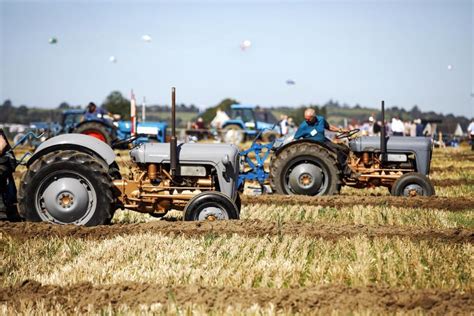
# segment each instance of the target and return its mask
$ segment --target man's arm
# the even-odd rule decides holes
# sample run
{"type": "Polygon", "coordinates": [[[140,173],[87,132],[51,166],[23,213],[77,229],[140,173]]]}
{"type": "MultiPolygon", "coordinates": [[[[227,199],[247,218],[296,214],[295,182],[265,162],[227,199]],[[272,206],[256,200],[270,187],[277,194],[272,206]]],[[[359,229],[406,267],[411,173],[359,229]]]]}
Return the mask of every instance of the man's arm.
{"type": "Polygon", "coordinates": [[[333,125],[330,125],[327,121],[326,119],[324,122],[325,126],[325,130],[326,129],[333,132],[347,132],[350,130],[340,128],[333,125]]]}
{"type": "Polygon", "coordinates": [[[294,139],[298,139],[304,137],[305,133],[305,126],[307,126],[303,123],[304,124],[301,124],[299,128],[297,130],[294,136],[294,139]]]}

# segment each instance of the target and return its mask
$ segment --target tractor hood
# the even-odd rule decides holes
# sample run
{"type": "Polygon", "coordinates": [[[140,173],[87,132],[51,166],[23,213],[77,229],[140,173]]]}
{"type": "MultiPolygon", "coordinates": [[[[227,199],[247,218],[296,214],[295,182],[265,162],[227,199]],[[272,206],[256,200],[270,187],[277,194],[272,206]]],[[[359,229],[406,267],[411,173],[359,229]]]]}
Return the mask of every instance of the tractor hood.
{"type": "MultiPolygon", "coordinates": [[[[214,165],[222,164],[223,158],[227,155],[232,165],[236,161],[238,161],[239,152],[236,146],[229,144],[205,144],[183,143],[178,145],[178,159],[180,163],[195,164],[210,163],[214,165]]],[[[146,143],[133,148],[130,152],[131,158],[138,163],[170,163],[170,143],[146,143]]]]}
{"type": "MultiPolygon", "coordinates": [[[[226,144],[202,144],[186,143],[184,144],[179,144],[177,148],[178,165],[182,166],[187,165],[187,166],[206,165],[215,168],[219,182],[220,191],[229,197],[234,200],[237,193],[237,180],[239,173],[239,151],[234,145],[226,144]]],[[[134,148],[130,151],[130,155],[133,161],[145,164],[149,163],[166,164],[170,164],[170,143],[145,143],[134,148]]]]}
{"type": "MultiPolygon", "coordinates": [[[[415,137],[389,136],[387,142],[387,153],[404,153],[408,154],[412,153],[416,155],[416,161],[417,171],[425,175],[429,173],[432,146],[431,139],[426,137],[415,137]]],[[[354,152],[380,152],[380,137],[374,136],[363,136],[350,141],[349,144],[350,149],[354,152]]]]}

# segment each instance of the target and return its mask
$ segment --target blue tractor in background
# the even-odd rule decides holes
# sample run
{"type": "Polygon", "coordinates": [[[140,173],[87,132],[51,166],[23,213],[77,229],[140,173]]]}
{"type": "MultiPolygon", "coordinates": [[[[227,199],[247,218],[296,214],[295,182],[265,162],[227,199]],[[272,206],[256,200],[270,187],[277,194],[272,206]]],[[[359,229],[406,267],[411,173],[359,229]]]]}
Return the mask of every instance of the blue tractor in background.
{"type": "MultiPolygon", "coordinates": [[[[61,123],[35,122],[31,123],[30,127],[37,134],[44,134],[40,139],[31,140],[31,145],[35,147],[39,146],[45,140],[60,134],[78,133],[88,135],[96,138],[104,142],[113,147],[116,144],[120,144],[120,141],[131,138],[131,121],[113,121],[111,117],[105,116],[98,117],[91,119],[85,119],[84,116],[85,111],[80,109],[73,110],[64,110],[61,123]]],[[[135,143],[142,143],[154,140],[158,142],[166,142],[166,135],[167,123],[161,122],[141,122],[137,124],[137,132],[140,136],[135,141],[135,143]]]]}
{"type": "Polygon", "coordinates": [[[222,123],[221,136],[223,141],[227,143],[232,143],[238,145],[249,139],[251,139],[260,134],[263,141],[272,141],[280,136],[280,128],[277,123],[277,121],[271,113],[267,111],[257,111],[257,108],[253,105],[235,104],[231,106],[230,119],[222,123]]]}

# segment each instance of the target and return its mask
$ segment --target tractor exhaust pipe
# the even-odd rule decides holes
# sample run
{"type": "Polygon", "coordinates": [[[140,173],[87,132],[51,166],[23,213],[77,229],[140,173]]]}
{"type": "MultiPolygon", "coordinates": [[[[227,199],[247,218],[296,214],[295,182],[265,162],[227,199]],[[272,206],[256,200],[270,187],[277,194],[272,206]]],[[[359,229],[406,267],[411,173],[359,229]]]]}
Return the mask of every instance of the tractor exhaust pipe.
{"type": "Polygon", "coordinates": [[[172,92],[171,115],[171,127],[170,150],[170,168],[171,174],[174,178],[176,175],[177,166],[178,160],[177,153],[177,149],[176,126],[176,88],[172,86],[172,92]]]}
{"type": "Polygon", "coordinates": [[[383,99],[381,102],[381,117],[382,115],[381,122],[381,126],[380,141],[381,161],[384,162],[386,161],[386,141],[387,141],[386,137],[385,118],[385,104],[383,99]]]}

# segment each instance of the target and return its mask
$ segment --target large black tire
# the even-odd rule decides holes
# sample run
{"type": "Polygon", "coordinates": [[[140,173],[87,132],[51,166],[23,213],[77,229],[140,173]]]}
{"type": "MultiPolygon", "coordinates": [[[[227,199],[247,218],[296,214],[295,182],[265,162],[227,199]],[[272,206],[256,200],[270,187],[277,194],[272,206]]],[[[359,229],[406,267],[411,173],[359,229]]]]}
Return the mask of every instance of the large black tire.
{"type": "Polygon", "coordinates": [[[228,125],[222,129],[221,134],[222,140],[226,143],[231,143],[237,145],[239,145],[245,141],[245,132],[239,125],[233,124],[229,124],[231,125],[228,125]]]}
{"type": "Polygon", "coordinates": [[[93,121],[89,121],[82,124],[73,130],[73,133],[85,134],[96,138],[106,143],[111,146],[116,137],[115,136],[113,130],[112,131],[105,125],[98,122],[93,121]]]}
{"type": "Polygon", "coordinates": [[[218,220],[239,219],[239,211],[235,203],[223,193],[214,191],[210,192],[203,192],[193,197],[186,206],[184,210],[184,221],[190,221],[207,220],[211,221],[218,220]]]}
{"type": "Polygon", "coordinates": [[[341,183],[341,173],[334,153],[325,148],[314,143],[296,143],[285,148],[272,158],[270,169],[270,183],[273,191],[278,194],[291,195],[308,195],[313,196],[334,195],[340,193],[341,183]]]}
{"type": "Polygon", "coordinates": [[[394,196],[404,196],[408,197],[417,196],[430,196],[435,195],[435,190],[433,185],[429,179],[424,175],[420,173],[415,172],[411,172],[403,175],[395,181],[392,187],[391,194],[394,196]]]}
{"type": "Polygon", "coordinates": [[[241,193],[237,192],[236,197],[234,202],[237,207],[239,215],[240,215],[241,209],[241,199],[240,194],[241,193]]]}
{"type": "Polygon", "coordinates": [[[31,164],[21,181],[19,192],[19,211],[21,216],[27,220],[37,222],[44,221],[59,224],[72,224],[90,226],[109,224],[115,211],[114,187],[110,176],[106,167],[95,158],[87,154],[71,150],[63,151],[55,151],[40,158],[31,164]]]}

